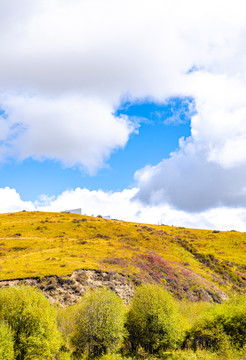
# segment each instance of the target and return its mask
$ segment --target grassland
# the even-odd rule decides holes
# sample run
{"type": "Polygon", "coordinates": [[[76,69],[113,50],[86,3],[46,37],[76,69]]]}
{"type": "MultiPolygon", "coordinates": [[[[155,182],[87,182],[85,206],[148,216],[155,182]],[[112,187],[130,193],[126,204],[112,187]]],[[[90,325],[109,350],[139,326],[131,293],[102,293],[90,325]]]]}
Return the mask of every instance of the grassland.
{"type": "Polygon", "coordinates": [[[148,281],[161,283],[178,297],[196,300],[205,300],[209,297],[216,301],[233,292],[244,292],[246,288],[246,234],[234,231],[221,232],[173,227],[162,225],[150,225],[133,223],[64,213],[22,212],[0,215],[0,280],[34,277],[41,277],[49,275],[67,275],[78,269],[91,269],[122,273],[128,275],[130,280],[136,284],[148,281]]]}

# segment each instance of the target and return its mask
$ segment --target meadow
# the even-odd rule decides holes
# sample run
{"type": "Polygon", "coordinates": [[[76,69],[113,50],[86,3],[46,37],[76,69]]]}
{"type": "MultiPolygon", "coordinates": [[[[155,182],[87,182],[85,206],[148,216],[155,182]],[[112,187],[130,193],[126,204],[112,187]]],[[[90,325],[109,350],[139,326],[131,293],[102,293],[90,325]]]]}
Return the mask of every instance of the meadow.
{"type": "Polygon", "coordinates": [[[192,300],[207,300],[220,301],[232,293],[241,293],[245,291],[246,281],[246,234],[232,230],[228,232],[191,229],[162,225],[151,225],[125,222],[118,220],[107,220],[100,217],[95,217],[66,213],[22,212],[17,213],[0,214],[0,280],[14,279],[55,275],[59,276],[71,274],[75,269],[92,269],[125,274],[134,285],[138,285],[144,282],[152,282],[161,284],[179,298],[186,298],[192,300]]]}

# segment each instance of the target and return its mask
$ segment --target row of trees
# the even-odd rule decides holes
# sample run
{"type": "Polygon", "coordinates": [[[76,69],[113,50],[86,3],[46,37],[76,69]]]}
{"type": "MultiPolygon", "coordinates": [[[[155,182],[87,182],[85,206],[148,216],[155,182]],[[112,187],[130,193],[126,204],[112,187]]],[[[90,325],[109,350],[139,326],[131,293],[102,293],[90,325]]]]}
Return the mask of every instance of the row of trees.
{"type": "Polygon", "coordinates": [[[86,353],[90,356],[98,356],[108,352],[113,352],[120,348],[124,342],[126,348],[128,347],[132,353],[136,353],[139,347],[150,353],[156,353],[160,350],[176,347],[181,338],[181,333],[178,318],[177,306],[171,295],[162,288],[158,286],[148,284],[138,288],[134,298],[130,307],[127,312],[121,299],[110,290],[102,289],[86,294],[81,303],[77,308],[74,326],[74,332],[70,332],[72,343],[77,350],[78,354],[86,353]]]}
{"type": "MultiPolygon", "coordinates": [[[[221,305],[213,306],[205,306],[202,313],[194,323],[188,326],[188,318],[184,318],[179,304],[162,287],[155,285],[147,284],[137,288],[135,295],[130,306],[126,308],[121,299],[110,290],[103,289],[87,292],[79,304],[57,312],[39,290],[28,287],[7,288],[0,290],[0,360],[31,360],[58,359],[63,360],[102,356],[104,354],[117,352],[120,348],[125,353],[136,354],[141,348],[145,353],[159,354],[169,349],[185,347],[194,349],[205,348],[215,351],[227,347],[238,349],[243,348],[246,344],[246,296],[232,299],[221,305]]],[[[185,316],[192,318],[192,313],[182,311],[185,316]]],[[[189,305],[185,310],[191,309],[189,305]]]]}

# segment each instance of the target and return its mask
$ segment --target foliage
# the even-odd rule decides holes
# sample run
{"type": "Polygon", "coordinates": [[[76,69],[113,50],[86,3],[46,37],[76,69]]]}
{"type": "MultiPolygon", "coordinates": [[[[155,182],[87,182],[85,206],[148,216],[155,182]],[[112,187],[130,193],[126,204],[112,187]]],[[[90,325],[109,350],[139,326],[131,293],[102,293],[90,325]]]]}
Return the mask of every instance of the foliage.
{"type": "Polygon", "coordinates": [[[120,354],[112,353],[107,353],[109,354],[105,354],[100,357],[100,360],[130,360],[132,359],[122,357],[120,354]]]}
{"type": "Polygon", "coordinates": [[[179,311],[181,315],[184,319],[183,321],[184,321],[187,330],[191,328],[194,324],[196,322],[206,313],[212,310],[217,304],[209,302],[199,301],[201,302],[192,302],[187,300],[183,300],[178,302],[179,307],[179,311]]]}
{"type": "Polygon", "coordinates": [[[97,290],[88,292],[82,299],[81,303],[78,308],[75,330],[75,332],[71,342],[76,346],[77,352],[81,353],[85,351],[90,356],[97,356],[117,349],[121,343],[124,333],[124,318],[125,310],[123,302],[117,295],[110,290],[104,289],[99,289],[97,290]]]}
{"type": "Polygon", "coordinates": [[[245,354],[238,352],[230,352],[226,354],[222,353],[222,354],[204,350],[198,350],[195,352],[191,350],[173,350],[171,351],[163,352],[160,356],[150,355],[139,355],[136,357],[124,357],[117,354],[110,354],[104,355],[98,359],[102,360],[245,360],[245,354]]]}
{"type": "MultiPolygon", "coordinates": [[[[173,351],[169,353],[162,354],[161,359],[164,360],[217,360],[243,360],[242,354],[234,352],[220,353],[213,352],[206,350],[199,350],[195,351],[195,352],[189,349],[190,350],[181,350],[173,351]]],[[[153,360],[155,359],[151,359],[149,360],[153,360]]]]}
{"type": "Polygon", "coordinates": [[[215,317],[215,321],[219,323],[223,329],[223,330],[229,337],[231,342],[235,347],[240,348],[246,346],[246,298],[245,294],[240,296],[235,296],[228,301],[223,303],[218,309],[219,310],[215,317]]]}
{"type": "Polygon", "coordinates": [[[80,304],[58,310],[58,324],[64,338],[63,345],[59,348],[60,340],[56,327],[55,312],[40,292],[29,287],[7,288],[0,290],[0,360],[33,360],[54,359],[58,360],[85,359],[96,356],[103,360],[132,360],[136,359],[149,360],[239,360],[245,359],[246,351],[246,295],[235,296],[221,304],[179,302],[179,307],[182,311],[182,319],[178,313],[177,304],[169,294],[159,286],[147,284],[138,287],[128,313],[126,324],[128,331],[128,337],[134,351],[139,345],[139,351],[134,353],[129,352],[129,347],[121,348],[121,355],[113,352],[119,349],[123,335],[127,336],[123,329],[125,310],[121,300],[112,291],[104,289],[87,292],[80,304]],[[181,339],[183,324],[185,321],[186,335],[184,343],[185,349],[175,348],[181,339]],[[71,336],[77,351],[72,355],[73,348],[68,347],[68,340],[71,336]],[[128,357],[122,356],[127,353],[128,357]]]}
{"type": "Polygon", "coordinates": [[[0,323],[0,359],[3,360],[14,360],[14,349],[13,334],[11,329],[7,323],[2,321],[0,323]]]}
{"type": "Polygon", "coordinates": [[[210,349],[218,351],[219,350],[232,347],[239,348],[246,346],[246,296],[236,296],[220,305],[215,306],[208,312],[203,315],[194,325],[188,333],[186,339],[186,345],[190,346],[195,349],[200,348],[210,349]]]}
{"type": "Polygon", "coordinates": [[[70,352],[66,351],[64,352],[62,351],[61,350],[56,358],[56,360],[71,360],[71,356],[70,352]]]}
{"type": "Polygon", "coordinates": [[[221,324],[217,323],[215,317],[211,316],[212,317],[205,317],[196,323],[188,333],[185,342],[185,346],[194,350],[201,349],[206,349],[214,351],[218,351],[222,349],[222,348],[226,348],[230,346],[229,339],[227,335],[224,332],[221,324]]]}
{"type": "Polygon", "coordinates": [[[160,356],[148,355],[139,355],[136,357],[123,357],[118,354],[110,354],[100,357],[100,360],[245,360],[245,353],[230,351],[226,353],[217,353],[205,350],[198,350],[195,352],[189,349],[190,350],[175,350],[164,352],[160,356]]]}
{"type": "Polygon", "coordinates": [[[61,334],[62,334],[63,340],[64,343],[66,348],[69,347],[69,341],[71,336],[74,331],[76,324],[76,318],[78,306],[76,303],[76,305],[72,305],[65,308],[58,309],[57,316],[57,320],[58,328],[61,334]]]}
{"type": "Polygon", "coordinates": [[[60,343],[60,337],[57,330],[55,310],[51,306],[49,302],[40,291],[26,286],[20,286],[22,287],[0,289],[0,319],[8,323],[12,329],[14,338],[14,347],[15,357],[17,360],[42,359],[53,359],[54,356],[58,351],[60,343]]]}
{"type": "Polygon", "coordinates": [[[151,284],[146,284],[137,288],[128,315],[126,326],[129,334],[128,338],[132,346],[133,352],[136,352],[137,348],[140,346],[150,353],[155,353],[164,349],[175,347],[180,339],[181,333],[177,307],[171,295],[160,286],[151,284]]]}

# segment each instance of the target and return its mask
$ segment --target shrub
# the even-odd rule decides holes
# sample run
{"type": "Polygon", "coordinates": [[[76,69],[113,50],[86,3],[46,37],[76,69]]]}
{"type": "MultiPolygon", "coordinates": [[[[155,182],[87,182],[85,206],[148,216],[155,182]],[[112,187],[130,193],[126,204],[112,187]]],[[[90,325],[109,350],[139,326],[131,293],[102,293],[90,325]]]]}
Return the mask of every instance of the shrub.
{"type": "Polygon", "coordinates": [[[226,302],[213,308],[210,312],[204,314],[199,321],[196,322],[187,335],[185,342],[186,346],[190,346],[194,349],[201,348],[216,350],[220,350],[231,345],[236,348],[241,348],[246,345],[246,296],[237,296],[226,302]]]}
{"type": "Polygon", "coordinates": [[[10,327],[4,321],[0,322],[0,359],[3,360],[14,360],[14,349],[13,334],[10,327]]]}
{"type": "Polygon", "coordinates": [[[150,353],[156,353],[162,350],[176,347],[181,335],[181,325],[178,321],[178,312],[175,301],[169,293],[160,286],[151,284],[146,284],[138,287],[136,290],[127,319],[126,326],[129,334],[128,338],[131,344],[134,353],[140,345],[146,351],[150,353]]]}
{"type": "Polygon", "coordinates": [[[223,327],[216,320],[213,316],[209,317],[205,317],[196,323],[195,324],[188,333],[185,340],[185,346],[194,350],[203,349],[207,350],[218,351],[228,347],[229,345],[229,339],[225,333],[224,334],[223,327]]]}
{"type": "Polygon", "coordinates": [[[76,320],[75,331],[72,342],[75,346],[78,353],[86,352],[90,356],[98,356],[117,349],[121,343],[124,333],[124,315],[125,311],[122,299],[110,290],[106,289],[97,289],[99,290],[87,292],[78,307],[76,320]]]}
{"type": "Polygon", "coordinates": [[[51,306],[49,302],[39,290],[26,286],[19,286],[21,287],[0,289],[0,319],[8,323],[11,328],[12,328],[14,340],[14,351],[16,360],[43,359],[52,359],[58,351],[60,343],[60,338],[56,324],[56,312],[51,306]]]}
{"type": "Polygon", "coordinates": [[[217,315],[215,320],[223,327],[223,331],[228,335],[232,344],[237,348],[241,348],[246,346],[246,295],[236,295],[231,299],[220,306],[220,310],[217,315]]]}

